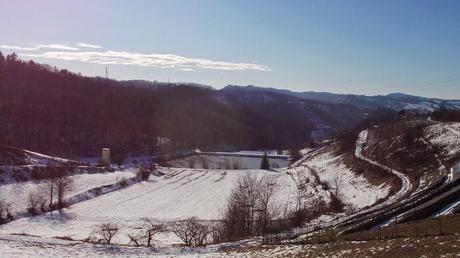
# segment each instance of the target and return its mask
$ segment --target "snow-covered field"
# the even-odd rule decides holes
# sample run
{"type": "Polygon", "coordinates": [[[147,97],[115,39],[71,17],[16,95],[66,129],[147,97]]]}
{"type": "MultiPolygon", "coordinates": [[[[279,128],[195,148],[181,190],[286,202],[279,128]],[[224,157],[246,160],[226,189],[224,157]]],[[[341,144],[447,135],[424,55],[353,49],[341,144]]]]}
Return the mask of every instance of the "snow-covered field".
{"type": "MultiPolygon", "coordinates": [[[[137,226],[141,222],[141,218],[147,217],[163,221],[172,221],[195,216],[203,220],[213,220],[218,219],[234,184],[244,174],[251,173],[257,176],[269,176],[276,177],[280,186],[275,197],[276,202],[282,204],[288,203],[290,197],[287,189],[295,187],[291,177],[283,173],[260,170],[205,170],[195,169],[161,168],[162,176],[152,176],[149,181],[138,183],[123,189],[116,191],[73,205],[59,213],[55,212],[33,217],[23,218],[9,223],[0,227],[0,233],[25,233],[35,235],[51,237],[60,236],[69,236],[75,239],[83,239],[87,237],[98,223],[111,222],[126,226],[125,231],[119,239],[120,243],[128,243],[125,234],[132,228],[137,226]]],[[[163,236],[168,241],[169,236],[163,236]]]]}
{"type": "MultiPolygon", "coordinates": [[[[219,219],[232,189],[239,178],[247,174],[252,174],[258,177],[267,176],[277,178],[278,188],[273,200],[281,210],[296,208],[297,189],[302,188],[302,194],[305,198],[306,206],[319,197],[328,203],[336,181],[340,181],[339,195],[345,203],[360,208],[371,205],[380,198],[385,198],[389,191],[389,186],[385,185],[376,186],[371,184],[362,176],[358,176],[342,163],[342,157],[333,155],[332,149],[324,148],[317,150],[306,150],[306,157],[292,166],[271,171],[255,169],[236,170],[214,169],[170,168],[163,167],[148,180],[74,204],[58,212],[48,213],[33,217],[22,217],[0,227],[0,234],[27,234],[50,238],[57,237],[68,237],[79,240],[87,238],[97,225],[103,223],[116,223],[122,227],[121,233],[113,242],[120,244],[128,244],[127,233],[133,232],[146,217],[162,222],[174,221],[194,216],[202,220],[215,220],[219,219]],[[328,190],[323,184],[329,185],[328,190]]],[[[78,194],[99,186],[115,183],[121,179],[134,176],[134,169],[111,173],[74,175],[75,187],[71,195],[78,194]]],[[[14,204],[13,211],[20,212],[25,211],[28,194],[39,189],[40,182],[25,182],[0,186],[0,194],[14,204]]],[[[157,236],[157,246],[164,247],[181,242],[171,233],[164,233],[157,236]]]]}

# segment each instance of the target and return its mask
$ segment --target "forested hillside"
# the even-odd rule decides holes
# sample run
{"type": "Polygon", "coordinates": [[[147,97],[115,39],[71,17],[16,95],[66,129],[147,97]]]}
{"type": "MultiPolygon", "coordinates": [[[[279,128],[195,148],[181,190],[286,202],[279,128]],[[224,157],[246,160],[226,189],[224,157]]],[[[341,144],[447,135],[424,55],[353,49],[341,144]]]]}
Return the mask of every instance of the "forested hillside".
{"type": "Polygon", "coordinates": [[[249,112],[243,107],[229,106],[215,97],[215,90],[209,87],[193,85],[138,82],[123,82],[102,78],[91,78],[30,61],[26,62],[21,60],[14,54],[6,56],[0,55],[0,131],[2,142],[50,154],[57,153],[66,156],[75,156],[96,155],[103,146],[112,147],[116,152],[125,153],[133,151],[151,153],[157,148],[157,137],[166,137],[172,139],[175,146],[181,146],[207,148],[234,148],[285,147],[293,143],[303,143],[309,141],[308,120],[302,119],[304,125],[299,132],[298,124],[285,124],[283,117],[268,120],[256,112],[249,112]],[[291,142],[279,139],[279,130],[284,130],[293,137],[291,142]],[[266,130],[261,135],[260,130],[266,127],[278,130],[266,130]],[[298,132],[290,134],[290,130],[298,132]]]}
{"type": "Polygon", "coordinates": [[[171,139],[169,148],[197,148],[220,150],[270,148],[293,148],[308,144],[314,139],[323,138],[339,130],[352,127],[368,116],[367,111],[345,104],[336,104],[312,100],[307,100],[275,92],[253,91],[249,92],[228,88],[216,90],[208,86],[180,83],[182,84],[139,81],[119,81],[98,77],[87,77],[65,70],[59,70],[51,66],[20,60],[15,53],[5,56],[0,53],[0,128],[1,142],[49,154],[57,154],[68,157],[91,156],[99,154],[100,148],[109,147],[119,154],[151,154],[158,150],[159,137],[171,139]]]}

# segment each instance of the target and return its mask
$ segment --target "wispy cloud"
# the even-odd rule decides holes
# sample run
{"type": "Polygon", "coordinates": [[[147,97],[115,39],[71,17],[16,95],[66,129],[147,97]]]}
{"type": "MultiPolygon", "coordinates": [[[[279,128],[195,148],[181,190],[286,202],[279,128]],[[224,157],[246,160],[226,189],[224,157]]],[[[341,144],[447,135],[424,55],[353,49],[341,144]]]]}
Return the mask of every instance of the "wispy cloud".
{"type": "Polygon", "coordinates": [[[40,49],[50,49],[67,50],[75,51],[79,50],[78,48],[70,46],[58,44],[37,44],[36,46],[40,49]]]}
{"type": "Polygon", "coordinates": [[[151,67],[179,69],[184,70],[209,69],[216,70],[239,71],[251,70],[266,71],[271,71],[270,67],[264,65],[252,63],[245,63],[218,61],[198,58],[190,58],[172,54],[146,54],[126,52],[110,51],[96,52],[98,51],[86,52],[55,51],[36,54],[22,54],[22,56],[63,60],[70,61],[78,61],[99,64],[109,64],[130,65],[151,67]]]}
{"type": "Polygon", "coordinates": [[[76,46],[84,48],[90,48],[99,49],[103,48],[102,46],[90,44],[82,42],[78,43],[77,42],[76,46]]]}
{"type": "Polygon", "coordinates": [[[180,69],[175,69],[181,71],[186,71],[191,72],[196,71],[194,69],[190,68],[178,68],[180,69]]]}
{"type": "Polygon", "coordinates": [[[3,49],[13,50],[26,51],[32,51],[37,50],[40,48],[34,47],[23,47],[19,46],[5,45],[0,45],[0,48],[3,49]]]}
{"type": "Polygon", "coordinates": [[[79,49],[75,47],[65,45],[57,44],[32,44],[32,46],[31,47],[27,47],[8,45],[0,45],[0,48],[4,49],[22,51],[36,51],[42,49],[52,49],[63,50],[78,51],[79,49]]]}

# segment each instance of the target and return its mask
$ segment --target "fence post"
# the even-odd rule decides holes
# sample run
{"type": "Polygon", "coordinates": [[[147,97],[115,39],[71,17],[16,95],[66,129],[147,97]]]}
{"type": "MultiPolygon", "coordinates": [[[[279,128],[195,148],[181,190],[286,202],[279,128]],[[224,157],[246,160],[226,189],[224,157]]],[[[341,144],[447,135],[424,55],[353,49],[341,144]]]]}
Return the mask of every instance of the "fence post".
{"type": "Polygon", "coordinates": [[[394,226],[395,230],[395,232],[394,233],[396,239],[398,235],[398,226],[397,228],[398,220],[398,216],[396,216],[395,221],[395,228],[394,226]]]}
{"type": "Polygon", "coordinates": [[[439,226],[439,235],[442,235],[443,234],[442,229],[442,218],[441,220],[442,216],[440,215],[438,216],[438,220],[439,224],[438,222],[439,226]]]}

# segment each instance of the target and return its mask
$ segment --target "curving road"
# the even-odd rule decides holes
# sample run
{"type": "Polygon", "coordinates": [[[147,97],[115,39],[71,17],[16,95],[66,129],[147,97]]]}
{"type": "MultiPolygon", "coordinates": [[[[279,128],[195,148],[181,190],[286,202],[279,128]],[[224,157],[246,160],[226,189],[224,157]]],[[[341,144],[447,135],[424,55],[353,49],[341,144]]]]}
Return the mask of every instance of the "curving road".
{"type": "Polygon", "coordinates": [[[389,168],[389,167],[368,158],[363,155],[363,149],[367,141],[368,135],[368,129],[361,131],[356,142],[355,156],[371,164],[379,167],[391,173],[400,178],[401,182],[401,188],[397,193],[390,197],[384,202],[378,205],[374,206],[374,208],[377,206],[382,206],[387,205],[396,201],[402,198],[411,190],[412,186],[409,177],[402,173],[393,169],[389,168]]]}

